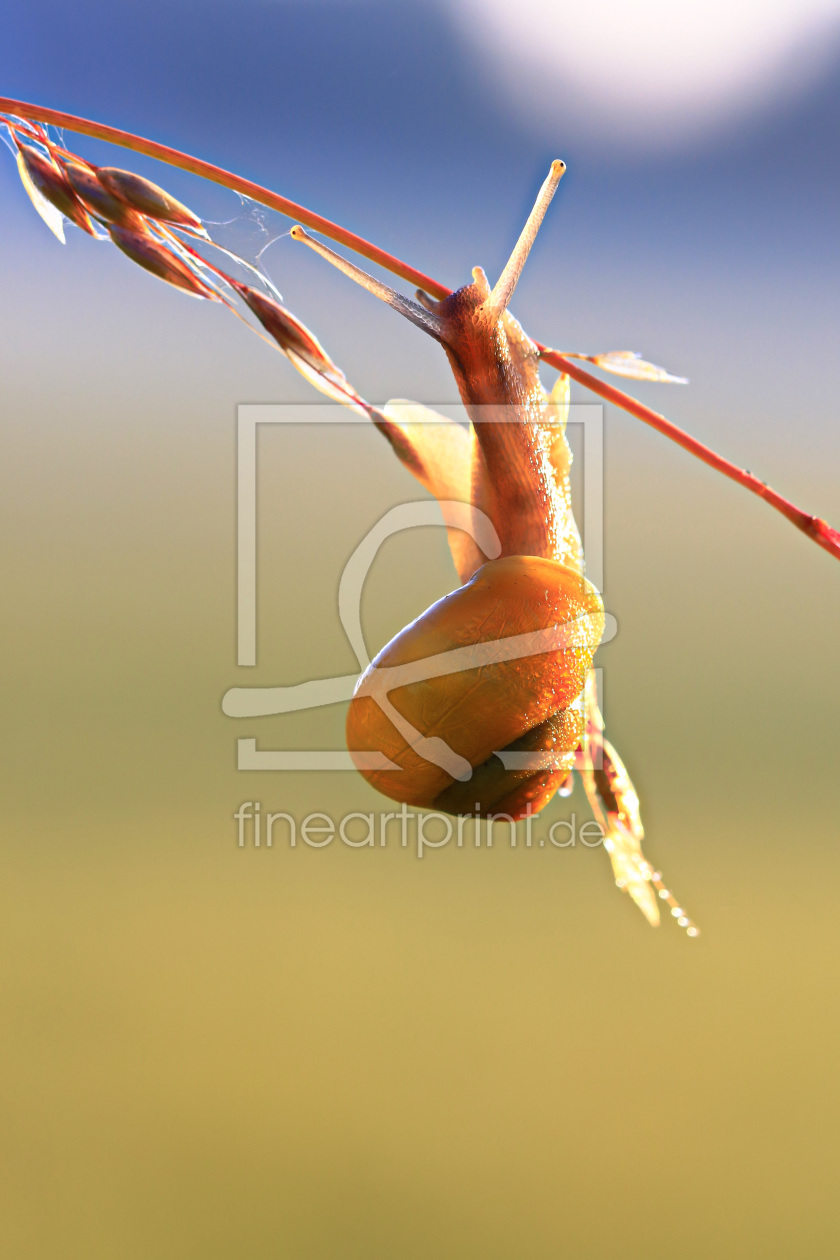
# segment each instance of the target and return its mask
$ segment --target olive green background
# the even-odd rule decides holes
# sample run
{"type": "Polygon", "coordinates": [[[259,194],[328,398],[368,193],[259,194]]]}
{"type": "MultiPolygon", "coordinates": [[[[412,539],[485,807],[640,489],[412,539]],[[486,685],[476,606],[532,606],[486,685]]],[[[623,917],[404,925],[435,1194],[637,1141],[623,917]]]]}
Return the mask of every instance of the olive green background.
{"type": "MultiPolygon", "coordinates": [[[[422,860],[402,849],[237,849],[233,811],[246,798],[296,814],[382,809],[384,803],[354,775],[239,775],[234,768],[234,735],[255,734],[263,747],[340,747],[339,709],[236,725],[219,712],[222,691],[246,678],[234,665],[234,401],[254,396],[247,369],[262,349],[203,310],[129,275],[116,284],[139,295],[94,291],[103,308],[86,317],[100,348],[40,371],[33,358],[9,387],[3,460],[4,636],[3,1125],[4,1255],[541,1255],[688,1254],[830,1255],[835,1244],[832,1112],[836,1102],[836,579],[830,561],[770,514],[622,420],[609,423],[606,603],[619,619],[619,635],[603,652],[608,725],[642,792],[651,853],[704,931],[694,943],[669,922],[654,933],[613,885],[601,851],[517,848],[440,850],[422,860]]],[[[265,430],[260,439],[260,666],[246,681],[292,682],[353,669],[336,614],[337,577],[352,547],[387,506],[418,494],[374,433],[357,427],[265,430]]],[[[424,530],[388,542],[370,578],[364,622],[375,647],[450,585],[442,532],[424,530]]],[[[59,278],[49,317],[76,351],[75,296],[59,278]]],[[[831,501],[830,477],[801,458],[792,479],[811,502],[831,501]]],[[[551,807],[552,818],[587,808],[578,794],[551,807]]],[[[38,327],[23,285],[21,329],[38,327]]]]}
{"type": "MultiPolygon", "coordinates": [[[[0,884],[0,1255],[12,1258],[348,1257],[833,1257],[840,1246],[837,1212],[838,565],[768,509],[624,415],[607,414],[605,602],[620,630],[602,654],[607,725],[640,790],[651,856],[703,931],[693,942],[670,921],[654,932],[613,884],[603,851],[544,847],[445,848],[419,861],[410,849],[237,848],[233,812],[244,799],[296,815],[389,809],[355,774],[240,774],[235,769],[236,735],[256,736],[261,747],[341,747],[340,708],[239,724],[223,716],[219,700],[230,685],[291,683],[354,669],[336,613],[337,579],[353,547],[388,506],[423,496],[375,433],[362,427],[271,429],[260,434],[259,668],[235,667],[235,404],[311,400],[304,381],[224,312],[167,290],[105,247],[73,235],[63,252],[17,195],[11,161],[2,160],[2,271],[2,880],[0,884]]],[[[554,207],[514,308],[533,335],[597,351],[631,343],[693,379],[691,388],[637,392],[809,507],[840,523],[832,266],[814,251],[753,246],[719,220],[719,245],[674,220],[670,242],[590,240],[581,227],[590,193],[583,178],[554,207]]],[[[375,402],[399,393],[432,404],[455,397],[442,357],[422,336],[285,240],[269,256],[290,306],[319,332],[352,381],[375,402]]],[[[450,223],[435,187],[395,190],[389,241],[451,284],[480,262],[497,271],[545,165],[533,155],[527,179],[499,200],[462,188],[450,223]]],[[[373,649],[454,584],[442,530],[422,529],[387,542],[365,588],[364,625],[373,649]]],[[[384,167],[370,220],[353,226],[374,230],[388,215],[384,167]]],[[[547,817],[589,816],[579,788],[547,817]]],[[[173,192],[204,195],[173,176],[173,192]]]]}

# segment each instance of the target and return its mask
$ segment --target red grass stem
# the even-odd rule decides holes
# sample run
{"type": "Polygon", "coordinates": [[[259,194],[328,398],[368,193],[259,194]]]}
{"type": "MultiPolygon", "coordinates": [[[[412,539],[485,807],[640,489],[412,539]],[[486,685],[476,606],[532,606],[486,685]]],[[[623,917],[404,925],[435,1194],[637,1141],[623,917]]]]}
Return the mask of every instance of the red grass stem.
{"type": "MultiPolygon", "coordinates": [[[[361,237],[298,204],[246,179],[170,147],[121,130],[60,111],[0,97],[0,112],[60,127],[132,150],[207,179],[254,200],[323,234],[438,299],[448,296],[451,290],[361,237]]],[[[544,361],[578,382],[594,393],[640,419],[708,465],[764,500],[831,555],[840,559],[840,534],[821,519],[803,511],[748,471],[737,467],[664,417],[615,387],[595,377],[558,352],[536,343],[544,361]]]]}

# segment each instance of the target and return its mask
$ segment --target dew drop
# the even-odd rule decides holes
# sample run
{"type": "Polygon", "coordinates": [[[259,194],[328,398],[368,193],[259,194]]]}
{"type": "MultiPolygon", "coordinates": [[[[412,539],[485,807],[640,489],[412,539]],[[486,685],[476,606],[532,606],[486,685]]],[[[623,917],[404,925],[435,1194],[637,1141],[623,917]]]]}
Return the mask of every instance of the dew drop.
{"type": "Polygon", "coordinates": [[[562,798],[566,798],[570,796],[574,789],[574,777],[571,772],[564,781],[560,785],[557,790],[557,795],[562,798]]]}

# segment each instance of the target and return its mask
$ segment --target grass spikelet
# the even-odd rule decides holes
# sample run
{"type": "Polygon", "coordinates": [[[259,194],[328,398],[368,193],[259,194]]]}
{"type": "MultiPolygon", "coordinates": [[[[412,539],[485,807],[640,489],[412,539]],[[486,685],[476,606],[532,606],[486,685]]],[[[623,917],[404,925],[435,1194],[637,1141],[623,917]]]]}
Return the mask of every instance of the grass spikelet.
{"type": "Polygon", "coordinates": [[[98,181],[110,194],[119,199],[134,210],[158,221],[186,228],[203,237],[207,235],[198,216],[156,184],[134,173],[113,167],[101,167],[96,170],[98,181]]]}
{"type": "Polygon", "coordinates": [[[128,228],[138,229],[143,225],[140,215],[122,200],[114,195],[100,182],[95,168],[77,158],[70,155],[61,155],[61,165],[74,192],[92,214],[106,224],[116,224],[128,228]]]}
{"type": "Polygon", "coordinates": [[[663,368],[644,360],[638,352],[630,351],[614,351],[602,354],[583,356],[590,363],[616,375],[643,381],[684,384],[688,383],[686,378],[673,375],[663,368]]]}
{"type": "Polygon", "coordinates": [[[242,299],[296,369],[319,391],[366,416],[371,415],[371,409],[349,383],[341,370],[328,355],[314,334],[282,305],[252,287],[227,277],[227,283],[242,299]]]}
{"type": "Polygon", "coordinates": [[[35,185],[28,171],[22,154],[18,151],[16,159],[19,174],[23,185],[36,211],[50,230],[62,244],[66,243],[64,231],[64,217],[57,207],[47,200],[35,185]]]}
{"type": "Polygon", "coordinates": [[[229,279],[229,282],[284,353],[292,352],[314,370],[327,376],[335,375],[343,379],[343,375],[327,354],[314,334],[299,320],[277,302],[248,285],[229,279]]]}
{"type": "Polygon", "coordinates": [[[181,258],[172,249],[143,228],[137,229],[111,223],[108,228],[109,235],[116,246],[133,261],[167,283],[194,296],[216,301],[220,300],[219,294],[209,285],[181,258]]]}
{"type": "Polygon", "coordinates": [[[76,194],[65,173],[52,159],[16,138],[18,151],[17,156],[19,173],[29,196],[42,218],[44,214],[32,196],[27,178],[36,191],[62,215],[92,236],[97,236],[96,230],[86,209],[76,194]]]}

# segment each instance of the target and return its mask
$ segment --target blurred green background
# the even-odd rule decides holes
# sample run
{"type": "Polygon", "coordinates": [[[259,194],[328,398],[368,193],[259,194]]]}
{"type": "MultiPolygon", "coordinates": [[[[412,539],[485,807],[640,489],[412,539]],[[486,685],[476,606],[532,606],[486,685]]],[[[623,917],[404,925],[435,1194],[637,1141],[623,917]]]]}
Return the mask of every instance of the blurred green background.
{"type": "MultiPolygon", "coordinates": [[[[2,370],[2,909],[0,913],[0,1254],[7,1257],[665,1257],[837,1255],[837,783],[840,569],[776,515],[623,414],[607,413],[605,601],[620,630],[603,652],[606,723],[642,794],[649,852],[703,931],[693,942],[668,921],[655,933],[615,887],[602,851],[496,846],[415,854],[403,849],[238,849],[233,812],[244,799],[296,815],[389,809],[355,774],[246,774],[235,771],[235,736],[255,735],[261,747],[341,747],[340,708],[238,724],[221,715],[220,697],[231,685],[289,683],[352,671],[355,662],[336,615],[337,581],[350,551],[389,506],[422,496],[376,434],[362,427],[267,429],[260,435],[260,666],[235,667],[235,404],[312,400],[303,380],[223,311],[188,301],[76,232],[62,251],[24,201],[9,155],[0,163],[2,370]]],[[[835,525],[839,523],[837,392],[837,63],[824,64],[794,99],[755,101],[755,114],[649,151],[615,151],[579,120],[519,115],[438,10],[211,4],[203,17],[187,3],[134,18],[91,3],[73,15],[44,3],[14,17],[2,57],[5,91],[135,128],[228,164],[339,218],[454,285],[477,263],[498,271],[551,156],[561,152],[570,166],[514,305],[529,332],[562,346],[594,351],[631,346],[693,379],[689,389],[644,388],[638,394],[835,525]]],[[[452,401],[456,394],[436,347],[284,239],[265,255],[275,281],[367,397],[452,401]]],[[[374,648],[454,584],[442,532],[424,528],[388,541],[373,568],[362,612],[374,648]]],[[[210,218],[236,217],[237,200],[132,159],[210,218]]],[[[547,818],[588,817],[580,790],[551,806],[547,818]]]]}

